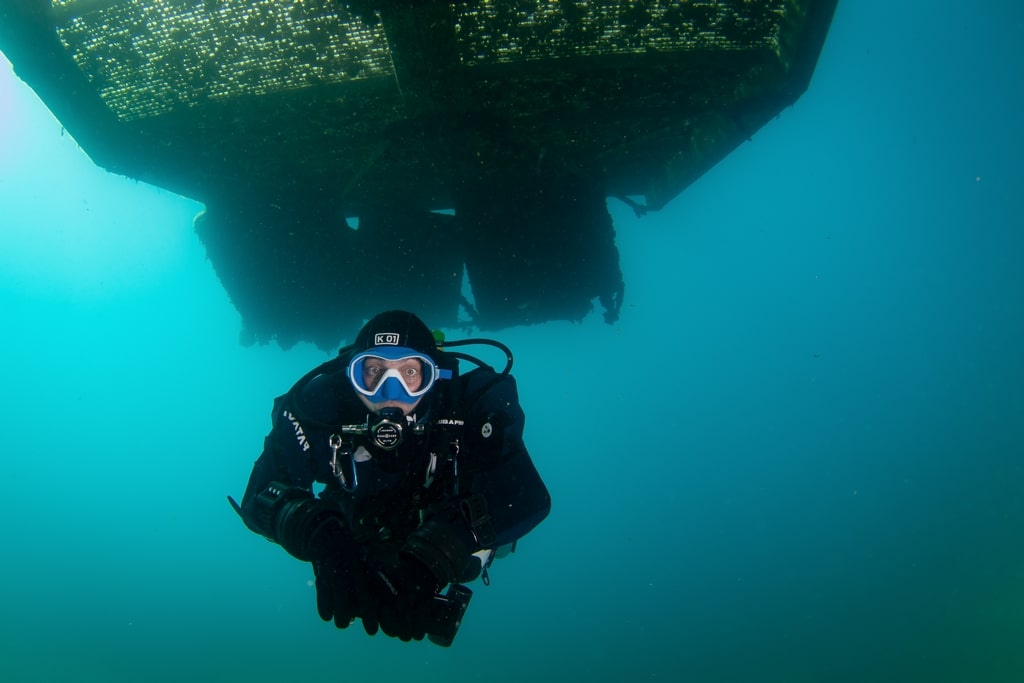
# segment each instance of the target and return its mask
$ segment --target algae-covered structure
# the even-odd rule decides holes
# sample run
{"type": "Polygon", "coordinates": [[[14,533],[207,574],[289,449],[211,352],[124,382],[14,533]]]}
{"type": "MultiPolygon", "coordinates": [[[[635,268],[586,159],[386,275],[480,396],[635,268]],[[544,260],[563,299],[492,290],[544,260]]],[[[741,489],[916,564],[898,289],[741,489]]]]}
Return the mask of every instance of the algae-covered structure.
{"type": "Polygon", "coordinates": [[[376,311],[394,306],[417,310],[432,326],[472,324],[483,330],[585,316],[598,301],[608,321],[615,320],[625,290],[606,199],[617,195],[639,211],[659,209],[806,90],[835,9],[836,0],[358,0],[0,0],[0,50],[98,166],[205,203],[194,225],[251,341],[338,343],[376,311]]]}

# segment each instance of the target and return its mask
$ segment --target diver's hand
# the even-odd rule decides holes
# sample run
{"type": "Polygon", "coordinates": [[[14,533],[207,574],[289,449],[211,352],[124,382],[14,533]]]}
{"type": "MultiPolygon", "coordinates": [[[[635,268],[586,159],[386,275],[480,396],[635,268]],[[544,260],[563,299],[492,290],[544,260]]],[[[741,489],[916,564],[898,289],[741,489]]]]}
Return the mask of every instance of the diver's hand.
{"type": "Polygon", "coordinates": [[[370,594],[374,600],[367,604],[363,614],[364,625],[370,633],[368,621],[388,635],[406,641],[423,639],[430,610],[439,587],[433,575],[425,565],[404,554],[391,553],[371,559],[368,563],[367,581],[370,594]]]}
{"type": "Polygon", "coordinates": [[[328,534],[330,542],[321,545],[316,557],[312,561],[315,577],[315,584],[317,595],[317,609],[320,617],[325,621],[333,620],[336,626],[341,629],[347,628],[355,618],[359,616],[361,607],[361,596],[366,594],[365,572],[360,548],[339,528],[338,532],[328,534]]]}
{"type": "Polygon", "coordinates": [[[336,562],[332,559],[313,560],[318,614],[325,621],[333,620],[337,628],[346,629],[359,614],[358,588],[354,585],[361,576],[359,569],[353,569],[348,562],[336,562]]]}

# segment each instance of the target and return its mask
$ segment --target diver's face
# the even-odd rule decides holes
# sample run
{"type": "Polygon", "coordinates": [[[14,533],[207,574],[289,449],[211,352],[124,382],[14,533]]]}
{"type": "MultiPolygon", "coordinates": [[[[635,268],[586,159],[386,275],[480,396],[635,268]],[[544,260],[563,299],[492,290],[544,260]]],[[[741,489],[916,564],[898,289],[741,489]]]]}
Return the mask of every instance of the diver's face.
{"type": "MultiPolygon", "coordinates": [[[[416,392],[423,384],[423,376],[422,363],[418,360],[413,358],[397,360],[388,360],[380,358],[369,358],[363,363],[362,374],[363,385],[369,389],[374,389],[387,378],[397,377],[405,386],[409,392],[416,392]]],[[[359,394],[360,399],[373,412],[378,412],[384,408],[393,407],[402,409],[405,414],[410,414],[420,402],[421,397],[417,397],[414,402],[410,403],[394,400],[375,402],[370,401],[368,397],[359,394]]]]}

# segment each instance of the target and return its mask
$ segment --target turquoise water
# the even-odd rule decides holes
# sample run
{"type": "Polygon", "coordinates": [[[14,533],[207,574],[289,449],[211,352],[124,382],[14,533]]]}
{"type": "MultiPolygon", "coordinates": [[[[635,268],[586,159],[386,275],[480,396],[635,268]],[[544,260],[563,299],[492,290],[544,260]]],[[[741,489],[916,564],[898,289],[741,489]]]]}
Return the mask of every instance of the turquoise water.
{"type": "Polygon", "coordinates": [[[1017,3],[847,1],[841,2],[809,93],[661,212],[639,219],[612,200],[627,287],[621,320],[511,329],[497,336],[514,348],[531,451],[554,496],[554,512],[478,590],[453,649],[337,631],[316,617],[310,569],[246,530],[223,499],[241,493],[269,425],[270,400],[326,354],[314,348],[241,348],[240,323],[190,227],[199,204],[98,170],[28,89],[0,62],[0,264],[3,493],[0,676],[3,681],[285,681],[305,679],[397,681],[867,681],[1024,681],[1024,223],[1021,219],[1024,9],[1017,3]]]}

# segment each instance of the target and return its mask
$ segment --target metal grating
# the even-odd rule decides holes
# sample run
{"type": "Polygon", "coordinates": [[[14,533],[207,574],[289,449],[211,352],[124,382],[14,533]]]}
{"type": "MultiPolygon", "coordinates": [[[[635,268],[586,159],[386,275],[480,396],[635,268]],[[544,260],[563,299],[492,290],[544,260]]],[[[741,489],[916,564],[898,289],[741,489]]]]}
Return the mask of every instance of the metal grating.
{"type": "Polygon", "coordinates": [[[646,2],[615,0],[586,0],[569,3],[557,0],[511,3],[498,0],[485,0],[477,3],[459,3],[453,6],[458,16],[457,29],[463,63],[467,65],[598,55],[632,55],[702,49],[735,50],[767,48],[777,53],[779,47],[778,32],[788,4],[783,0],[752,2],[740,0],[657,0],[646,2]]]}
{"type": "MultiPolygon", "coordinates": [[[[394,66],[382,22],[366,23],[340,3],[270,0],[156,0],[144,3],[127,0],[51,0],[58,18],[57,35],[104,102],[123,121],[136,120],[215,99],[265,95],[274,92],[377,78],[394,78],[394,66]]],[[[450,4],[459,58],[465,67],[571,57],[669,53],[690,50],[779,50],[779,31],[791,4],[783,0],[756,2],[716,0],[630,2],[621,0],[534,1],[516,2],[482,0],[450,4]]]]}
{"type": "Polygon", "coordinates": [[[61,20],[57,28],[58,37],[109,108],[122,120],[140,119],[209,100],[258,95],[325,84],[393,76],[393,65],[381,25],[369,26],[344,10],[343,5],[274,0],[224,0],[219,2],[164,0],[145,2],[114,2],[98,6],[85,0],[53,0],[61,20]]]}

